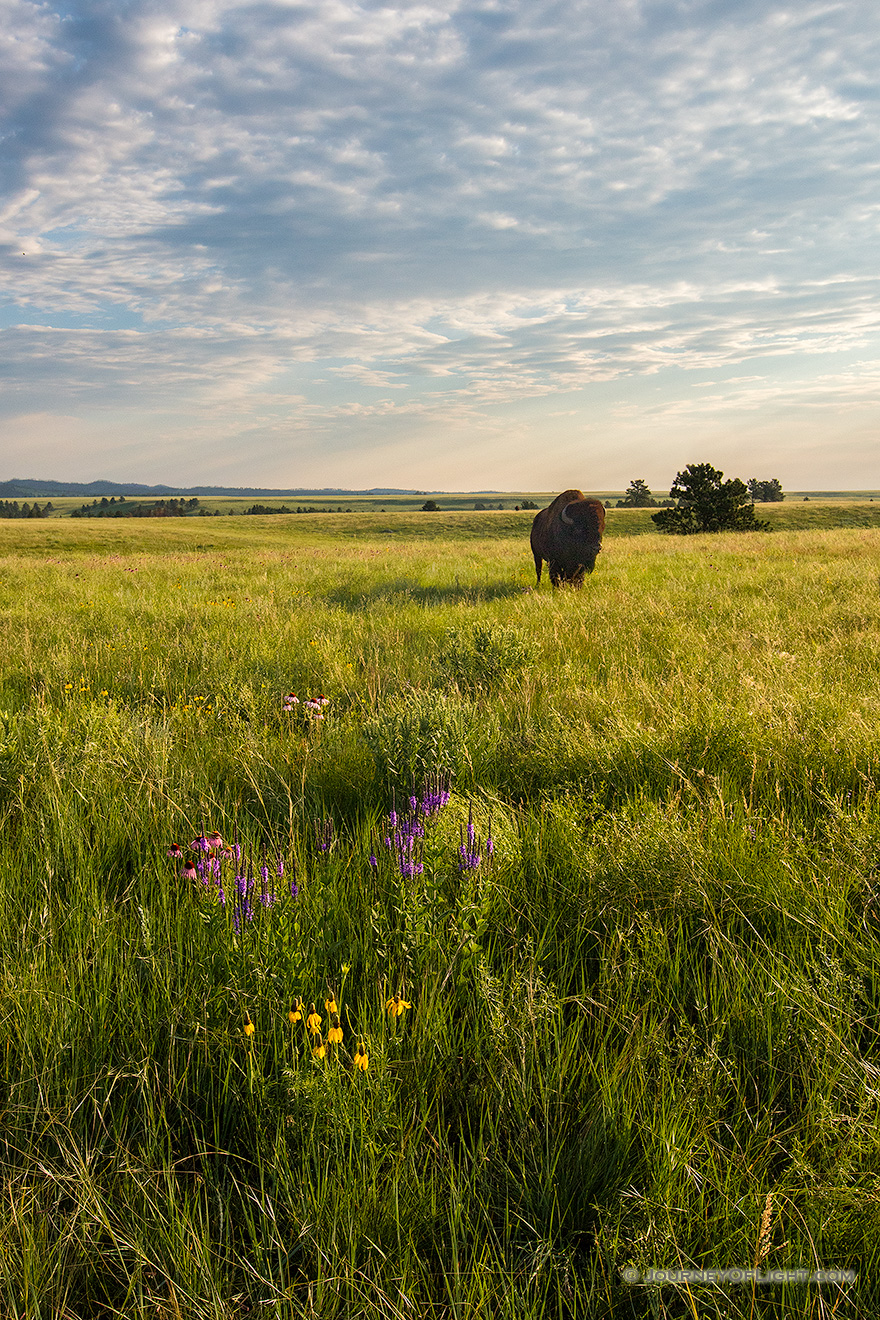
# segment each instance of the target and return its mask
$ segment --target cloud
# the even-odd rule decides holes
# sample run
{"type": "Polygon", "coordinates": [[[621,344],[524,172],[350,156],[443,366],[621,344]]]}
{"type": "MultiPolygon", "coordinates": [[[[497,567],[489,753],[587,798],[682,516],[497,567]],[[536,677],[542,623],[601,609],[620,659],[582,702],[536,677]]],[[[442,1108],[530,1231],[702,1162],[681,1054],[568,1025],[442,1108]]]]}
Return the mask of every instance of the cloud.
{"type": "MultiPolygon", "coordinates": [[[[232,410],[237,422],[228,439],[246,475],[249,437],[273,429],[284,409],[331,454],[332,426],[361,427],[368,454],[381,455],[373,418],[431,417],[472,434],[500,407],[569,411],[563,394],[616,387],[622,404],[635,377],[663,382],[668,408],[691,409],[696,401],[680,373],[737,369],[797,358],[803,406],[823,414],[809,362],[834,354],[869,359],[877,340],[875,261],[878,222],[876,69],[880,23],[868,4],[627,0],[612,6],[564,0],[441,0],[434,3],[231,3],[221,0],[156,0],[130,8],[89,0],[64,6],[6,0],[0,59],[2,117],[0,267],[9,296],[4,318],[0,411],[14,417],[46,406],[112,413],[141,436],[145,408],[198,428],[210,408],[232,410]]],[[[523,454],[546,415],[519,412],[523,454]]],[[[705,416],[722,405],[708,389],[699,396],[705,416]]]]}

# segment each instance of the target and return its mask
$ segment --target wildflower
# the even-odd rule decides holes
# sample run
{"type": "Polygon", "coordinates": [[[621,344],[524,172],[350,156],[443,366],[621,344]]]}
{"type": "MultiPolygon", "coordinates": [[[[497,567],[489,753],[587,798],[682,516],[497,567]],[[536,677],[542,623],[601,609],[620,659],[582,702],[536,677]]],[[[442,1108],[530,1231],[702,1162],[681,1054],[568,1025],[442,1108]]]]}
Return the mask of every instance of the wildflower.
{"type": "Polygon", "coordinates": [[[400,1017],[405,1010],[412,1007],[411,1003],[403,1000],[399,993],[388,1000],[386,1004],[386,1008],[390,1015],[394,1018],[400,1017]]]}
{"type": "Polygon", "coordinates": [[[332,817],[318,822],[317,817],[313,822],[316,844],[319,852],[326,854],[330,852],[333,846],[334,840],[334,826],[332,817]]]}
{"type": "Polygon", "coordinates": [[[69,683],[64,686],[64,691],[71,691],[73,685],[69,683]]]}
{"type": "Polygon", "coordinates": [[[317,1014],[314,1003],[310,1003],[309,1008],[309,1014],[307,1018],[307,1026],[310,1032],[314,1034],[319,1034],[322,1020],[321,1016],[317,1014]]]}
{"type": "Polygon", "coordinates": [[[328,1032],[328,1042],[331,1044],[338,1044],[342,1042],[343,1038],[343,1031],[340,1025],[338,1017],[335,1017],[333,1025],[328,1032]]]}
{"type": "Polygon", "coordinates": [[[289,1021],[293,1024],[302,1020],[302,1001],[298,998],[293,1007],[288,1014],[289,1021]]]}
{"type": "Polygon", "coordinates": [[[208,845],[208,849],[212,852],[223,847],[223,842],[222,837],[218,831],[211,831],[207,836],[205,841],[208,845]]]}
{"type": "Polygon", "coordinates": [[[334,997],[331,993],[331,997],[325,1000],[325,1008],[329,1015],[333,1015],[338,1014],[338,1008],[334,997]]]}
{"type": "Polygon", "coordinates": [[[196,865],[192,860],[187,860],[181,870],[182,877],[187,880],[195,880],[198,876],[198,871],[196,865]]]}
{"type": "Polygon", "coordinates": [[[206,836],[202,835],[191,842],[189,846],[191,850],[203,852],[207,852],[211,851],[211,847],[206,836]]]}
{"type": "Polygon", "coordinates": [[[177,843],[173,843],[167,851],[167,857],[177,860],[183,857],[183,851],[177,843]]]}
{"type": "Polygon", "coordinates": [[[370,866],[374,871],[378,869],[378,862],[375,855],[371,850],[368,860],[370,866]]]}
{"type": "Polygon", "coordinates": [[[255,1032],[255,1027],[251,1020],[247,1011],[245,1015],[246,1021],[243,1030],[245,1036],[249,1038],[253,1036],[255,1032]]]}
{"type": "Polygon", "coordinates": [[[315,1044],[312,1049],[312,1053],[315,1058],[322,1059],[326,1056],[326,1047],[319,1036],[315,1044]]]}
{"type": "Polygon", "coordinates": [[[265,863],[259,868],[261,880],[261,885],[260,902],[265,908],[270,906],[276,901],[276,895],[269,885],[269,868],[265,863]]]}
{"type": "Polygon", "coordinates": [[[364,1047],[363,1042],[358,1042],[357,1049],[353,1059],[355,1068],[366,1072],[369,1065],[369,1059],[364,1047]]]}

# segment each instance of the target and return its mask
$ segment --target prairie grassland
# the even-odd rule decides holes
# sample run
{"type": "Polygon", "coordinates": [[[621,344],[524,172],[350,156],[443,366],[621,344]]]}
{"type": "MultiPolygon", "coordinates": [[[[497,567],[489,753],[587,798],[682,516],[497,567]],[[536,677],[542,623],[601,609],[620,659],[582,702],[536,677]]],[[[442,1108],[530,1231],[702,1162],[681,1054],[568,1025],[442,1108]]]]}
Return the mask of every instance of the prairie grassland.
{"type": "Polygon", "coordinates": [[[0,899],[4,1033],[0,1316],[339,1317],[869,1316],[880,1311],[880,1052],[876,1035],[880,978],[879,529],[852,527],[673,540],[615,513],[597,570],[581,592],[535,590],[523,516],[450,514],[0,525],[0,899]],[[852,1269],[856,1282],[630,1285],[623,1269],[852,1269]],[[451,799],[426,825],[406,868],[384,845],[389,813],[436,772],[451,779],[451,799]],[[211,876],[190,881],[166,850],[213,830],[243,848],[243,864],[224,863],[225,905],[211,876]],[[481,863],[461,861],[470,814],[481,863]],[[305,697],[328,696],[321,720],[304,713],[305,697]],[[323,1056],[303,1020],[316,1005],[323,1056]],[[257,883],[236,901],[233,870],[257,883]],[[342,1043],[328,1036],[336,999],[342,1043]]]}

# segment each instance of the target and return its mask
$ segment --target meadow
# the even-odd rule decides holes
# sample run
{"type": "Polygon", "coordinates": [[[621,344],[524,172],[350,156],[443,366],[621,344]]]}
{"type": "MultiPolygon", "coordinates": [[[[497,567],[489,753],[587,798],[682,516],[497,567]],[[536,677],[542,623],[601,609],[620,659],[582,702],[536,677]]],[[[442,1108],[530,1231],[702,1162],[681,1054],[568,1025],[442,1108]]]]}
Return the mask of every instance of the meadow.
{"type": "Polygon", "coordinates": [[[764,506],[773,533],[670,539],[641,511],[611,511],[599,566],[582,591],[535,589],[526,513],[408,512],[174,520],[0,522],[0,871],[2,1067],[0,1316],[28,1320],[116,1317],[446,1318],[867,1316],[880,1313],[880,891],[879,504],[764,506]],[[640,1282],[649,1269],[850,1270],[848,1281],[640,1282]]]}

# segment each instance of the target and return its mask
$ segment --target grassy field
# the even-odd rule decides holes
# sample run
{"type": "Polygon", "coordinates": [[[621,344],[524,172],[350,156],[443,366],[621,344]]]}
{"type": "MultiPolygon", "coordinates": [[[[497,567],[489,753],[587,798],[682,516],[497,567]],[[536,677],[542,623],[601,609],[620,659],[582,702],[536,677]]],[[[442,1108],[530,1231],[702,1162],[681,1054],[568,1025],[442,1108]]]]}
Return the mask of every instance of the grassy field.
{"type": "Polygon", "coordinates": [[[0,1316],[34,1320],[110,1317],[448,1318],[869,1316],[880,1312],[880,989],[879,504],[786,504],[766,509],[773,534],[662,538],[642,511],[612,511],[600,564],[582,591],[535,589],[524,513],[408,512],[202,520],[0,523],[0,912],[3,924],[0,1316]],[[852,1270],[853,1282],[629,1283],[624,1270],[852,1270]],[[419,816],[425,837],[404,830],[410,802],[440,776],[450,800],[419,816]],[[229,858],[188,846],[215,829],[231,847],[229,858]]]}

